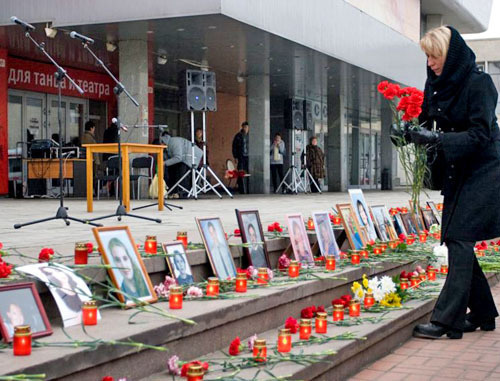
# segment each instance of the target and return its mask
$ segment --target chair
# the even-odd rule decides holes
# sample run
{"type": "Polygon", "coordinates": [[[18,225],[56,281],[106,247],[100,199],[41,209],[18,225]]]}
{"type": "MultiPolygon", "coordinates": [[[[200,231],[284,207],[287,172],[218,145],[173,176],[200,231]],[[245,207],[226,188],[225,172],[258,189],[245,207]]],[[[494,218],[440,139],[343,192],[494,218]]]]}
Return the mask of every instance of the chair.
{"type": "MultiPolygon", "coordinates": [[[[130,182],[137,181],[137,195],[136,199],[140,199],[140,189],[141,179],[146,179],[146,181],[152,181],[154,175],[153,170],[154,160],[152,156],[144,156],[142,157],[138,157],[132,160],[132,165],[131,163],[132,171],[130,178],[130,182]],[[148,169],[148,174],[140,174],[141,169],[148,169]]],[[[135,190],[132,185],[133,197],[135,197],[135,190]]]]}
{"type": "Polygon", "coordinates": [[[115,155],[108,158],[108,159],[105,163],[105,174],[97,176],[97,200],[99,200],[101,183],[102,181],[105,185],[108,182],[114,182],[115,190],[115,198],[118,199],[118,182],[119,176],[118,172],[119,166],[119,155],[115,155]]]}

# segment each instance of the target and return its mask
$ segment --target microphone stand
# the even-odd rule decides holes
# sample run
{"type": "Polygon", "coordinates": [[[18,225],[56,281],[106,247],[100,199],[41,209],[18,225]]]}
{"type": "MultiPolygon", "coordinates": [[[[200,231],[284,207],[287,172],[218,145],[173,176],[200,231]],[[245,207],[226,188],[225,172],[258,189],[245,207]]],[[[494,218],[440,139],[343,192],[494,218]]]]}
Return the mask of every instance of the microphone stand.
{"type": "Polygon", "coordinates": [[[93,223],[88,220],[79,219],[69,216],[67,212],[68,208],[64,206],[64,199],[63,182],[64,184],[63,171],[62,144],[62,133],[61,110],[62,106],[61,91],[62,82],[64,78],[67,78],[71,85],[75,87],[80,94],[83,94],[84,92],[67,73],[50,55],[45,49],[45,43],[38,43],[31,35],[28,28],[25,27],[26,31],[25,36],[34,43],[37,48],[47,57],[56,68],[55,77],[58,89],[58,117],[59,145],[58,149],[59,163],[59,172],[60,192],[59,197],[60,205],[55,216],[14,225],[15,230],[24,226],[46,222],[48,221],[62,219],[66,223],[66,227],[70,225],[70,221],[74,221],[95,226],[103,226],[100,224],[93,223]]]}
{"type": "MultiPolygon", "coordinates": [[[[122,163],[121,140],[121,122],[118,116],[116,117],[118,129],[118,170],[119,192],[119,204],[115,213],[90,219],[88,221],[94,221],[112,217],[117,217],[118,221],[121,221],[122,217],[130,217],[161,223],[161,219],[157,219],[128,213],[123,203],[123,172],[122,163]]],[[[82,42],[83,47],[91,54],[98,63],[114,81],[116,85],[113,90],[117,103],[117,107],[119,104],[119,98],[122,92],[125,93],[132,103],[139,108],[139,104],[135,98],[129,93],[121,82],[117,79],[103,62],[102,60],[98,58],[92,50],[88,46],[88,42],[82,42]]]]}

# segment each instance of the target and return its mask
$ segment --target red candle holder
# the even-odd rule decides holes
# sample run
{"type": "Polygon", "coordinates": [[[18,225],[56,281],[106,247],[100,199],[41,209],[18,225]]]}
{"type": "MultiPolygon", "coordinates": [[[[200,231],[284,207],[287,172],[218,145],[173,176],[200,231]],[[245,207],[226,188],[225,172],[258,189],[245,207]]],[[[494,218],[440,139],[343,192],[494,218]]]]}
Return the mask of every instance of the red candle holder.
{"type": "Polygon", "coordinates": [[[338,216],[334,216],[332,220],[334,225],[336,226],[341,224],[342,222],[341,218],[338,216]]]}
{"type": "Polygon", "coordinates": [[[288,269],[288,274],[290,278],[294,278],[299,276],[300,271],[300,267],[298,262],[295,260],[291,260],[288,269]]]}
{"type": "Polygon", "coordinates": [[[308,230],[314,230],[314,222],[312,218],[310,216],[307,223],[307,226],[308,230]]]}
{"type": "Polygon", "coordinates": [[[385,250],[386,252],[388,246],[388,242],[384,241],[384,242],[379,243],[379,247],[381,248],[381,252],[384,253],[385,253],[385,250]]]}
{"type": "Polygon", "coordinates": [[[309,340],[310,337],[312,332],[311,320],[309,319],[302,319],[300,320],[299,329],[299,336],[300,340],[309,340]]]}
{"type": "Polygon", "coordinates": [[[185,250],[187,249],[188,245],[188,241],[187,232],[183,231],[178,231],[177,234],[176,240],[179,241],[181,241],[183,245],[185,250]]]}
{"type": "Polygon", "coordinates": [[[291,352],[292,342],[290,331],[289,329],[281,329],[279,330],[277,347],[278,352],[284,353],[291,352]]]}
{"type": "Polygon", "coordinates": [[[203,380],[204,372],[202,366],[197,364],[193,364],[188,367],[188,369],[186,373],[187,381],[201,381],[203,380]]]}
{"type": "Polygon", "coordinates": [[[440,273],[443,274],[448,274],[448,265],[442,264],[440,269],[440,273]]]}
{"type": "Polygon", "coordinates": [[[476,256],[479,257],[484,257],[485,255],[485,250],[483,249],[477,249],[476,252],[476,256]]]}
{"type": "Polygon", "coordinates": [[[432,268],[428,268],[427,271],[427,277],[429,281],[435,281],[436,279],[436,269],[432,268]]]}
{"type": "Polygon", "coordinates": [[[410,287],[415,288],[419,288],[420,279],[419,276],[411,276],[410,281],[410,287]]]}
{"type": "Polygon", "coordinates": [[[87,243],[85,242],[76,242],[75,244],[74,257],[74,264],[77,265],[84,265],[88,264],[88,252],[87,243]]]}
{"type": "Polygon", "coordinates": [[[373,246],[373,253],[374,255],[378,255],[382,254],[382,250],[377,244],[374,248],[373,246]]]}
{"type": "Polygon", "coordinates": [[[336,304],[334,305],[333,306],[333,321],[340,321],[344,320],[344,305],[340,304],[336,304]]]}
{"type": "Polygon", "coordinates": [[[181,286],[177,286],[173,285],[175,286],[170,286],[169,291],[169,308],[172,309],[182,309],[183,299],[183,290],[181,286]]]}
{"type": "Polygon", "coordinates": [[[254,361],[259,362],[266,362],[267,360],[267,351],[266,340],[264,339],[257,339],[254,341],[253,354],[254,361]]]}
{"type": "Polygon", "coordinates": [[[358,300],[352,299],[349,303],[349,316],[354,317],[359,317],[360,315],[360,303],[358,300]]]}
{"type": "Polygon", "coordinates": [[[32,342],[32,338],[31,329],[29,325],[14,326],[13,348],[13,352],[14,356],[26,356],[31,354],[32,342]]]}
{"type": "Polygon", "coordinates": [[[219,279],[214,277],[210,277],[209,279],[208,277],[208,281],[206,289],[206,295],[209,296],[218,296],[219,294],[219,279]]]}
{"type": "Polygon", "coordinates": [[[364,307],[365,309],[369,309],[371,307],[375,304],[375,300],[372,292],[367,292],[365,293],[364,302],[364,307]]]}
{"type": "Polygon", "coordinates": [[[90,301],[84,301],[82,307],[82,321],[85,326],[88,326],[97,325],[97,305],[96,301],[92,300],[88,300],[90,301]]]}
{"type": "Polygon", "coordinates": [[[361,249],[363,250],[360,250],[360,255],[362,259],[368,259],[369,257],[369,251],[365,249],[361,249]]]}
{"type": "Polygon", "coordinates": [[[406,242],[409,246],[410,245],[414,244],[415,240],[415,238],[413,237],[407,237],[406,242]]]}
{"type": "Polygon", "coordinates": [[[241,293],[246,293],[247,291],[247,277],[246,273],[237,273],[235,284],[235,291],[241,293]]]}
{"type": "Polygon", "coordinates": [[[388,244],[391,249],[391,250],[395,250],[399,245],[399,241],[395,240],[391,241],[390,240],[389,244],[388,244]]]}
{"type": "Polygon", "coordinates": [[[421,243],[425,243],[427,239],[427,235],[424,233],[420,233],[419,236],[419,240],[421,243]]]}
{"type": "Polygon", "coordinates": [[[351,264],[355,265],[360,264],[360,260],[361,256],[360,255],[360,251],[358,250],[352,250],[350,251],[351,259],[351,264]]]}
{"type": "Polygon", "coordinates": [[[499,250],[499,245],[493,244],[495,245],[492,245],[493,250],[496,252],[500,251],[499,250]]]}
{"type": "Polygon", "coordinates": [[[420,272],[419,275],[419,281],[422,282],[426,281],[427,279],[427,277],[426,272],[420,272]]]}
{"type": "Polygon", "coordinates": [[[441,238],[441,233],[434,233],[433,235],[436,240],[440,240],[441,238]]]}
{"type": "Polygon", "coordinates": [[[144,246],[144,250],[146,254],[153,254],[151,255],[157,254],[157,241],[156,236],[148,235],[146,238],[144,246]]]}
{"type": "Polygon", "coordinates": [[[326,334],[327,332],[327,313],[325,312],[318,312],[316,313],[315,326],[315,332],[319,334],[326,334]]]}
{"type": "Polygon", "coordinates": [[[258,268],[257,283],[257,284],[262,285],[267,285],[268,283],[269,278],[267,268],[258,268]]]}
{"type": "Polygon", "coordinates": [[[326,270],[330,271],[334,271],[336,267],[336,263],[335,256],[331,255],[327,255],[326,257],[325,255],[325,266],[326,270]]]}
{"type": "Polygon", "coordinates": [[[409,287],[408,280],[405,278],[401,278],[400,281],[400,289],[403,290],[407,290],[409,287]]]}

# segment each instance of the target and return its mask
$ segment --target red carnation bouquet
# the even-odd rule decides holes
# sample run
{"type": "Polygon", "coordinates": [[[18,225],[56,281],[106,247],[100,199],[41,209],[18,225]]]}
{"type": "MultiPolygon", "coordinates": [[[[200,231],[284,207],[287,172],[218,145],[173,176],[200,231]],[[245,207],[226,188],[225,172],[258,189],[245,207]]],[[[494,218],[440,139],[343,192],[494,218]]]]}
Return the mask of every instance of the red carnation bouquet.
{"type": "Polygon", "coordinates": [[[408,130],[419,130],[423,127],[419,125],[418,118],[422,111],[422,106],[424,95],[422,91],[412,87],[405,87],[401,88],[398,84],[389,83],[388,81],[383,81],[378,84],[377,89],[389,103],[393,114],[393,125],[391,139],[395,145],[405,174],[408,191],[411,195],[411,199],[415,209],[411,212],[418,214],[420,194],[424,186],[424,180],[429,172],[427,165],[427,147],[422,145],[409,144],[405,137],[408,130]]]}

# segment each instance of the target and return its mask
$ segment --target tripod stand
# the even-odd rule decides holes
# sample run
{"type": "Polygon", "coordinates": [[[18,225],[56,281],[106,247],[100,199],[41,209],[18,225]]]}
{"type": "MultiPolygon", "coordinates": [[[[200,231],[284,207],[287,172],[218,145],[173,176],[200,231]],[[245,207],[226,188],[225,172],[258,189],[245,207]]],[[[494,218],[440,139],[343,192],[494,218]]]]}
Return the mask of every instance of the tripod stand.
{"type": "Polygon", "coordinates": [[[304,164],[302,169],[300,173],[300,177],[304,176],[304,192],[308,192],[307,191],[308,188],[310,193],[312,189],[312,187],[311,182],[315,187],[321,195],[322,192],[319,186],[314,179],[307,167],[307,146],[305,146],[304,149],[304,164]]]}
{"type": "Polygon", "coordinates": [[[61,219],[69,226],[71,221],[74,221],[95,226],[102,226],[102,225],[69,216],[67,212],[68,208],[64,206],[64,197],[63,186],[64,182],[63,171],[62,142],[62,133],[61,110],[62,106],[61,93],[62,80],[66,77],[81,95],[85,92],[78,86],[62,67],[46,52],[44,43],[39,43],[33,38],[29,32],[29,28],[26,27],[26,37],[33,42],[36,46],[52,63],[56,68],[55,77],[58,89],[58,117],[59,145],[58,149],[59,163],[59,180],[60,192],[58,197],[60,202],[60,204],[55,216],[14,225],[15,230],[25,226],[61,219]]]}
{"type": "Polygon", "coordinates": [[[227,188],[221,181],[206,162],[206,148],[205,144],[206,138],[206,112],[202,111],[203,131],[203,139],[204,143],[203,150],[203,164],[201,168],[197,168],[198,164],[195,159],[195,141],[194,118],[194,112],[191,111],[191,168],[167,191],[167,197],[176,187],[187,193],[188,198],[192,197],[197,199],[199,193],[205,193],[211,190],[220,198],[223,196],[216,190],[216,186],[221,186],[228,195],[232,198],[234,197],[227,188]],[[182,185],[183,180],[189,176],[191,176],[191,189],[189,190],[182,185]],[[216,181],[215,187],[207,178],[207,170],[216,181]]]}
{"type": "MultiPolygon", "coordinates": [[[[122,162],[121,139],[121,131],[123,127],[118,117],[112,119],[112,121],[117,124],[118,130],[118,164],[119,204],[115,213],[90,219],[88,221],[95,221],[112,217],[117,217],[118,221],[121,221],[122,217],[131,217],[161,223],[161,220],[128,213],[123,204],[123,173],[122,162]]],[[[125,93],[135,106],[139,108],[139,104],[125,88],[121,82],[115,77],[103,62],[103,61],[99,59],[89,47],[87,42],[83,42],[82,45],[94,58],[115,82],[116,84],[113,90],[116,98],[117,106],[119,103],[119,98],[122,92],[125,93]]]]}

